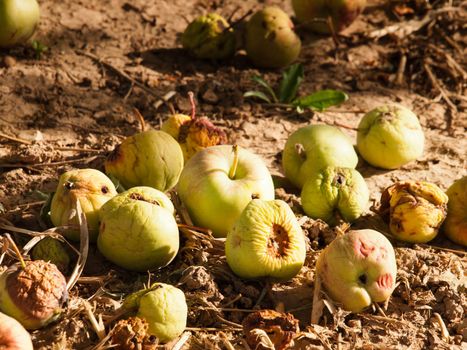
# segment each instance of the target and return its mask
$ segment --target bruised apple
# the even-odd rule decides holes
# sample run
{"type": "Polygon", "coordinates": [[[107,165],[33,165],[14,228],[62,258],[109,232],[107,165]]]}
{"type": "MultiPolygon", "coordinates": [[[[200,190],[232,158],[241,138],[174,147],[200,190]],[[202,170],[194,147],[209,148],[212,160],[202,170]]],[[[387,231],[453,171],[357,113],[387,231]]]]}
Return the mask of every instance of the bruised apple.
{"type": "Polygon", "coordinates": [[[271,175],[260,157],[243,148],[229,145],[219,145],[206,148],[195,154],[187,163],[181,174],[177,189],[180,198],[186,207],[191,218],[195,225],[212,230],[215,237],[225,237],[243,210],[253,198],[268,200],[274,199],[274,187],[271,175]]]}
{"type": "Polygon", "coordinates": [[[337,224],[338,220],[342,219],[348,222],[353,222],[362,215],[366,208],[369,200],[369,191],[364,179],[357,170],[349,168],[333,167],[327,167],[312,174],[302,188],[301,197],[302,206],[306,214],[314,219],[321,219],[331,225],[337,224]]]}
{"type": "Polygon", "coordinates": [[[184,164],[182,151],[179,144],[175,141],[173,137],[163,131],[155,130],[148,130],[129,137],[114,149],[105,162],[105,170],[107,174],[116,178],[122,185],[126,189],[137,186],[149,186],[164,192],[174,187],[177,182],[184,164]]]}
{"type": "Polygon", "coordinates": [[[24,43],[33,35],[38,25],[40,16],[40,11],[39,6],[36,0],[0,0],[0,47],[9,47],[24,43]]]}
{"type": "Polygon", "coordinates": [[[54,321],[59,317],[63,310],[63,305],[68,297],[65,278],[54,264],[40,260],[34,261],[26,261],[23,268],[19,263],[11,266],[0,275],[0,311],[16,319],[28,330],[33,330],[41,328],[54,321]]]}
{"type": "Polygon", "coordinates": [[[282,156],[282,164],[286,177],[298,188],[302,188],[308,178],[314,173],[328,166],[335,166],[351,168],[355,168],[358,162],[358,157],[353,147],[351,140],[339,129],[335,127],[322,124],[316,124],[303,127],[297,130],[290,135],[286,142],[282,156]]]}
{"type": "Polygon", "coordinates": [[[145,271],[166,266],[170,263],[178,252],[179,244],[179,236],[178,227],[174,217],[174,208],[169,198],[162,192],[150,187],[139,186],[126,191],[109,200],[100,210],[100,229],[97,241],[98,250],[109,260],[115,264],[129,270],[138,271],[145,271]]]}
{"type": "Polygon", "coordinates": [[[370,164],[376,167],[387,169],[395,169],[400,167],[405,164],[415,160],[423,154],[424,144],[424,134],[418,119],[416,115],[410,110],[400,105],[385,105],[380,107],[376,108],[364,115],[359,124],[357,135],[357,148],[361,156],[370,164]]]}
{"type": "Polygon", "coordinates": [[[360,312],[374,302],[382,302],[388,299],[395,288],[397,267],[394,250],[388,239],[380,232],[369,229],[352,231],[337,237],[321,252],[316,265],[317,271],[325,290],[331,298],[342,305],[344,309],[354,312],[360,312]]]}
{"type": "Polygon", "coordinates": [[[52,223],[56,226],[72,225],[77,227],[64,230],[64,237],[75,241],[79,241],[80,235],[78,218],[75,206],[78,200],[82,210],[86,217],[89,233],[90,241],[96,242],[99,224],[98,219],[98,211],[104,203],[117,194],[115,187],[111,180],[103,173],[95,169],[73,169],[61,175],[55,194],[53,196],[50,209],[50,216],[52,223]]]}
{"type": "Polygon", "coordinates": [[[444,232],[449,239],[458,244],[465,246],[467,246],[467,176],[464,176],[453,183],[448,189],[446,193],[449,199],[448,204],[447,215],[444,224],[444,232]]]}
{"type": "Polygon", "coordinates": [[[237,276],[250,279],[265,277],[275,280],[287,280],[293,278],[300,270],[304,264],[306,252],[306,245],[303,232],[294,214],[286,202],[279,200],[269,200],[252,199],[236,221],[232,229],[228,232],[225,245],[225,251],[227,262],[237,276]]]}
{"type": "Polygon", "coordinates": [[[33,346],[30,335],[19,322],[15,319],[4,314],[0,312],[0,349],[5,350],[33,350],[33,346]]]}
{"type": "Polygon", "coordinates": [[[323,34],[329,34],[333,30],[336,32],[340,32],[351,24],[365,8],[366,0],[292,0],[292,4],[297,20],[305,26],[315,32],[323,34]],[[332,22],[329,23],[329,18],[332,22]],[[329,26],[332,25],[332,30],[329,26]]]}

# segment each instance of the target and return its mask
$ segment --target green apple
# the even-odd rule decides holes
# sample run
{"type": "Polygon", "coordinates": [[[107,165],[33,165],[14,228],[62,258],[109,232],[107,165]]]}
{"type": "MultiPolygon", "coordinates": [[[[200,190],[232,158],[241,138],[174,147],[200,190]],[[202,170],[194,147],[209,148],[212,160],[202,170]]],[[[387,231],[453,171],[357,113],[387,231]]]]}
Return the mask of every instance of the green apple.
{"type": "Polygon", "coordinates": [[[137,311],[137,317],[145,320],[148,324],[148,328],[147,333],[155,336],[163,343],[170,341],[181,335],[186,327],[188,312],[188,308],[185,296],[182,290],[168,284],[160,283],[155,283],[150,287],[131,294],[124,300],[122,307],[128,311],[137,311]]]}
{"type": "Polygon", "coordinates": [[[398,105],[386,105],[376,108],[364,115],[359,124],[357,135],[357,148],[361,156],[370,164],[376,167],[387,169],[396,169],[409,162],[415,160],[423,154],[424,142],[424,134],[418,119],[414,113],[405,107],[398,105]]]}
{"type": "Polygon", "coordinates": [[[110,261],[126,269],[141,272],[166,266],[172,261],[178,252],[179,244],[179,236],[178,227],[174,217],[174,208],[168,197],[163,193],[153,188],[141,186],[135,187],[120,194],[110,200],[100,209],[100,229],[97,241],[98,250],[110,261]]]}
{"type": "Polygon", "coordinates": [[[364,9],[366,4],[366,0],[292,0],[292,6],[298,21],[308,28],[318,33],[325,34],[331,33],[331,29],[328,23],[328,18],[331,18],[333,29],[336,32],[340,32],[351,24],[364,9]]]}
{"type": "Polygon", "coordinates": [[[63,243],[58,240],[51,237],[46,237],[41,240],[32,248],[31,255],[32,260],[41,260],[48,261],[56,265],[61,272],[65,274],[68,270],[70,262],[70,257],[63,243]]]}
{"type": "Polygon", "coordinates": [[[117,194],[115,187],[111,180],[103,173],[95,169],[75,169],[66,172],[60,176],[59,183],[52,199],[50,210],[50,216],[52,223],[56,226],[72,225],[78,227],[75,229],[68,229],[63,232],[65,237],[74,241],[79,241],[80,237],[78,218],[76,214],[76,201],[79,201],[82,210],[86,217],[89,233],[89,237],[90,241],[95,242],[97,237],[99,227],[98,216],[99,209],[111,198],[117,194]]]}
{"type": "Polygon", "coordinates": [[[63,310],[62,307],[67,299],[66,279],[54,264],[40,260],[34,261],[26,261],[24,267],[19,264],[12,265],[0,275],[0,311],[18,320],[26,329],[31,330],[39,329],[56,320],[60,315],[63,310]]]}
{"type": "Polygon", "coordinates": [[[453,183],[448,189],[446,193],[449,199],[447,206],[447,216],[444,222],[444,227],[443,225],[444,232],[449,239],[456,243],[467,247],[467,176],[464,176],[453,183]]]}
{"type": "Polygon", "coordinates": [[[227,262],[236,275],[243,278],[252,279],[266,277],[276,280],[287,280],[293,278],[300,270],[304,263],[306,255],[306,245],[303,232],[294,214],[286,202],[279,200],[270,200],[252,199],[226,236],[225,251],[227,262]]]}
{"type": "Polygon", "coordinates": [[[368,229],[351,231],[338,237],[327,246],[320,254],[316,265],[317,273],[321,280],[323,286],[328,295],[337,302],[341,303],[344,309],[354,312],[359,312],[371,305],[372,302],[382,302],[387,300],[395,288],[397,267],[394,249],[388,239],[378,231],[368,229]]]}
{"type": "Polygon", "coordinates": [[[253,198],[268,200],[274,199],[274,188],[272,179],[270,174],[260,157],[243,148],[229,145],[219,145],[206,148],[195,154],[187,163],[181,174],[177,188],[179,196],[195,225],[212,230],[215,237],[225,237],[243,210],[253,198]]]}
{"type": "Polygon", "coordinates": [[[4,314],[0,312],[0,349],[7,350],[33,350],[33,346],[30,334],[26,331],[24,327],[15,319],[4,314]]]}
{"type": "Polygon", "coordinates": [[[314,173],[327,166],[335,166],[351,168],[355,168],[358,162],[358,157],[353,147],[351,140],[339,129],[332,126],[320,124],[310,125],[300,128],[290,135],[286,142],[282,157],[282,164],[286,177],[297,187],[301,189],[309,177],[314,173]]]}
{"type": "Polygon", "coordinates": [[[40,16],[40,11],[39,6],[36,0],[0,0],[0,47],[9,47],[24,43],[33,35],[38,25],[40,16]]]}
{"type": "Polygon", "coordinates": [[[126,189],[137,186],[150,186],[164,192],[174,187],[178,180],[184,163],[182,151],[177,141],[171,136],[163,131],[155,130],[148,130],[129,137],[114,149],[105,162],[105,172],[117,179],[126,189]]]}
{"type": "Polygon", "coordinates": [[[358,171],[350,168],[331,167],[327,167],[318,171],[311,175],[303,187],[301,193],[301,201],[304,212],[313,219],[320,219],[332,225],[337,224],[339,219],[343,219],[348,222],[352,222],[361,216],[366,209],[369,199],[369,191],[364,179],[358,171]]]}
{"type": "Polygon", "coordinates": [[[287,66],[298,58],[301,48],[301,41],[297,34],[293,31],[293,24],[288,15],[278,7],[269,6],[255,13],[247,23],[245,30],[245,48],[248,56],[256,66],[268,68],[278,68],[287,66]]]}

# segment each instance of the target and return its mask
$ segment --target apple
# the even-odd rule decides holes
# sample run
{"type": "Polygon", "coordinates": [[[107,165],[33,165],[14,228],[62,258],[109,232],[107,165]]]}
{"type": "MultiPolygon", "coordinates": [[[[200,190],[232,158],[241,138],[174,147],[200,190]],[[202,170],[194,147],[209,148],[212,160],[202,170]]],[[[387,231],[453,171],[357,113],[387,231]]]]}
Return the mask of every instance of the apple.
{"type": "Polygon", "coordinates": [[[111,180],[103,173],[95,169],[74,169],[61,174],[56,191],[53,196],[50,209],[50,219],[55,226],[74,225],[76,229],[71,228],[63,231],[64,236],[69,239],[75,241],[79,241],[80,237],[78,218],[76,214],[76,201],[79,201],[82,210],[86,217],[89,233],[89,237],[90,241],[95,242],[97,237],[99,227],[98,216],[98,212],[102,205],[117,194],[115,187],[111,180]]]}
{"type": "Polygon", "coordinates": [[[4,314],[0,312],[0,349],[5,350],[33,350],[33,346],[30,335],[19,322],[15,319],[4,314]]]}
{"type": "Polygon", "coordinates": [[[312,174],[303,187],[301,193],[301,201],[304,212],[313,219],[321,219],[331,225],[337,224],[340,218],[348,222],[353,222],[362,215],[366,208],[369,200],[369,191],[364,179],[358,171],[350,168],[332,167],[326,167],[312,174]]]}
{"type": "Polygon", "coordinates": [[[183,33],[181,39],[183,47],[198,58],[207,59],[223,59],[231,57],[235,54],[236,48],[236,38],[233,29],[227,21],[221,15],[215,13],[211,13],[198,17],[191,21],[183,33]]]}
{"type": "Polygon", "coordinates": [[[33,35],[38,25],[40,16],[40,9],[36,0],[2,0],[0,3],[0,48],[12,47],[13,46],[24,43],[33,35]]]}
{"type": "Polygon", "coordinates": [[[301,41],[297,34],[293,30],[293,24],[289,17],[284,11],[277,7],[269,6],[255,13],[246,24],[244,41],[245,49],[250,60],[258,67],[271,68],[278,68],[287,66],[298,58],[301,48],[301,41]]]}
{"type": "Polygon", "coordinates": [[[303,232],[293,212],[286,202],[279,200],[272,200],[252,199],[235,222],[232,228],[227,234],[225,246],[225,252],[228,264],[235,274],[242,278],[251,279],[266,277],[279,281],[293,278],[300,270],[304,263],[306,255],[306,245],[303,232]]]}
{"type": "Polygon", "coordinates": [[[171,285],[163,283],[153,283],[150,287],[131,294],[123,301],[122,308],[127,311],[137,311],[136,316],[148,322],[148,328],[147,333],[155,336],[163,343],[170,341],[182,334],[186,327],[188,311],[185,295],[183,291],[171,285]]]}
{"type": "Polygon", "coordinates": [[[57,266],[60,271],[65,274],[68,270],[70,262],[70,257],[64,245],[58,240],[51,237],[46,237],[41,240],[32,248],[31,255],[32,260],[41,260],[48,261],[52,263],[57,266]]]}
{"type": "Polygon", "coordinates": [[[448,189],[446,193],[449,198],[446,217],[443,228],[444,232],[449,239],[458,244],[465,246],[467,246],[467,176],[464,176],[453,183],[448,189]]]}
{"type": "Polygon", "coordinates": [[[403,181],[394,184],[385,189],[382,194],[380,211],[388,214],[384,215],[384,219],[389,222],[390,231],[397,239],[408,242],[417,243],[426,243],[436,237],[447,213],[448,196],[435,184],[423,181],[403,181]]]}
{"type": "Polygon", "coordinates": [[[182,151],[179,144],[168,134],[159,130],[148,130],[129,137],[114,149],[105,162],[105,170],[107,174],[117,179],[125,189],[137,186],[149,186],[164,192],[169,190],[174,187],[178,180],[184,163],[182,151]]]}
{"type": "Polygon", "coordinates": [[[332,126],[321,124],[315,124],[302,127],[291,134],[287,140],[284,149],[282,157],[282,165],[286,176],[296,187],[301,189],[309,177],[314,173],[327,166],[335,166],[351,168],[355,168],[358,162],[358,157],[353,147],[351,140],[339,129],[332,126]]]}
{"type": "Polygon", "coordinates": [[[316,267],[317,274],[320,278],[323,286],[328,295],[345,309],[354,312],[359,312],[371,305],[372,302],[382,302],[387,300],[395,288],[397,267],[394,250],[390,242],[384,235],[377,231],[369,229],[352,231],[339,236],[326,247],[319,255],[316,267]]]}
{"type": "Polygon", "coordinates": [[[330,34],[333,30],[337,33],[348,27],[358,16],[364,9],[366,4],[366,0],[292,0],[292,6],[298,21],[308,28],[318,33],[325,34],[330,34]],[[327,19],[331,19],[333,29],[331,29],[327,19]]]}
{"type": "Polygon", "coordinates": [[[18,320],[26,329],[31,330],[39,329],[56,320],[61,314],[63,305],[67,299],[67,295],[66,279],[54,264],[40,260],[34,261],[26,261],[24,266],[18,263],[11,266],[0,275],[0,311],[18,320]]]}
{"type": "Polygon", "coordinates": [[[150,187],[141,186],[132,188],[116,196],[107,202],[100,210],[100,229],[97,241],[98,250],[109,260],[117,265],[129,270],[141,272],[166,266],[175,258],[179,247],[179,236],[178,227],[174,215],[174,208],[169,198],[162,192],[150,187]]]}
{"type": "Polygon", "coordinates": [[[195,225],[212,230],[215,237],[225,237],[243,210],[253,198],[268,200],[274,199],[274,189],[272,177],[260,157],[243,148],[229,145],[219,145],[206,148],[195,154],[186,164],[182,172],[177,188],[179,196],[195,225]]]}
{"type": "Polygon", "coordinates": [[[361,156],[370,164],[376,167],[387,169],[396,169],[418,158],[423,154],[424,144],[424,134],[418,119],[414,113],[401,105],[394,104],[378,107],[365,114],[359,123],[357,135],[357,148],[361,156]]]}

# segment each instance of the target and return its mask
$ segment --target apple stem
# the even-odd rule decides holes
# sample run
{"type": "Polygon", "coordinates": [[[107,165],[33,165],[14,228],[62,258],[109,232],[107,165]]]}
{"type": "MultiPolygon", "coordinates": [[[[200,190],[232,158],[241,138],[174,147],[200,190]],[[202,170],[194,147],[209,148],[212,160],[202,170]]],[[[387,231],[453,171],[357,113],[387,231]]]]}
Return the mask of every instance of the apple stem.
{"type": "Polygon", "coordinates": [[[194,98],[194,93],[191,91],[189,91],[188,94],[190,100],[191,106],[191,119],[193,120],[195,119],[196,111],[196,104],[194,98]]]}
{"type": "Polygon", "coordinates": [[[295,149],[298,155],[304,160],[306,159],[306,153],[305,149],[303,145],[299,143],[295,144],[295,149]]]}
{"type": "Polygon", "coordinates": [[[26,265],[21,253],[18,248],[14,241],[8,233],[6,233],[5,236],[8,242],[12,247],[20,262],[22,269],[26,269],[26,265]]]}
{"type": "Polygon", "coordinates": [[[234,179],[235,177],[238,165],[238,145],[233,145],[232,148],[232,152],[234,153],[234,157],[232,166],[230,169],[229,173],[229,177],[230,179],[234,179]]]}
{"type": "Polygon", "coordinates": [[[333,17],[329,16],[327,18],[327,23],[331,33],[333,41],[335,45],[335,49],[337,50],[339,46],[339,42],[335,29],[332,18],[333,17]]]}

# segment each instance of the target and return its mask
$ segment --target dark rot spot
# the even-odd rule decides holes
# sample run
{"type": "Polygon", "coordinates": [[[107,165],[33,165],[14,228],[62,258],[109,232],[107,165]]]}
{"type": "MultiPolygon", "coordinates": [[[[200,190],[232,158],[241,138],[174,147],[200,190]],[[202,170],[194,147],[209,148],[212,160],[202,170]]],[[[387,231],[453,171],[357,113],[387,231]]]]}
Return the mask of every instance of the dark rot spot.
{"type": "Polygon", "coordinates": [[[71,181],[66,181],[64,185],[65,188],[69,190],[70,190],[74,187],[74,183],[70,182],[71,181]]]}
{"type": "Polygon", "coordinates": [[[391,274],[387,273],[388,274],[381,275],[376,282],[379,288],[386,289],[391,289],[393,286],[393,282],[394,284],[393,278],[391,274]]]}
{"type": "Polygon", "coordinates": [[[103,186],[101,187],[101,191],[103,194],[107,194],[109,192],[109,188],[107,186],[103,186]]]}
{"type": "Polygon", "coordinates": [[[145,198],[142,194],[134,192],[129,195],[129,198],[135,200],[147,202],[153,204],[160,206],[162,205],[156,200],[150,199],[145,198]]]}
{"type": "Polygon", "coordinates": [[[335,185],[342,186],[345,182],[345,176],[343,174],[339,173],[337,173],[333,180],[333,184],[335,185]]]}
{"type": "Polygon", "coordinates": [[[280,257],[285,256],[289,245],[289,239],[288,232],[281,226],[277,224],[273,224],[270,235],[268,241],[268,250],[271,255],[275,257],[280,257]]]}
{"type": "Polygon", "coordinates": [[[251,199],[259,199],[260,197],[261,196],[257,193],[253,193],[251,196],[251,199]]]}
{"type": "Polygon", "coordinates": [[[360,282],[361,283],[365,285],[367,282],[367,278],[366,274],[363,274],[358,277],[358,278],[360,282]]]}

